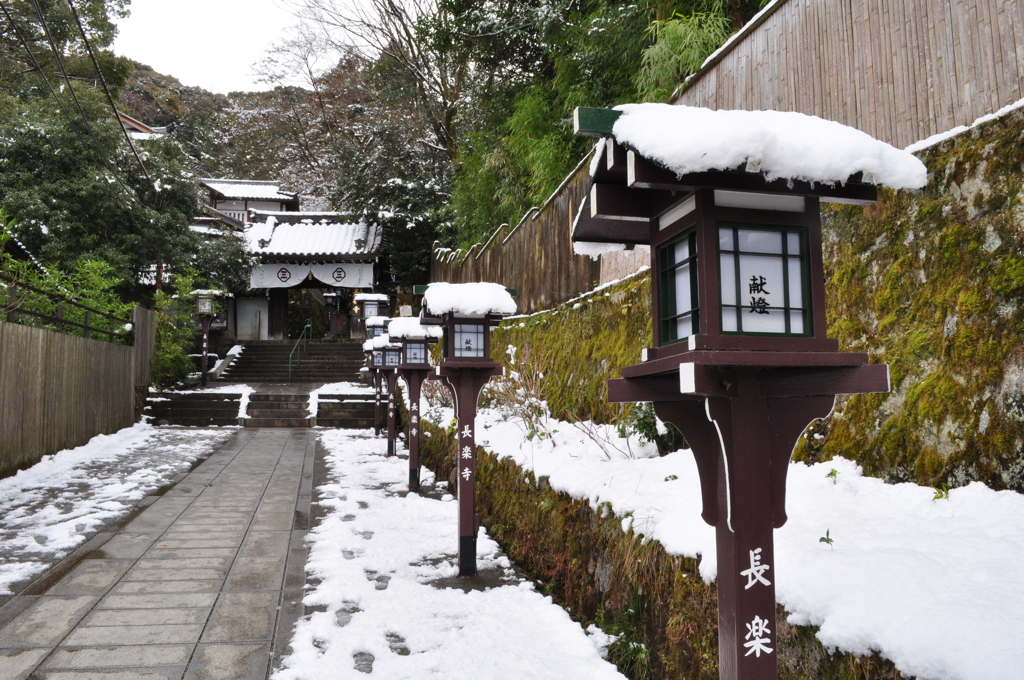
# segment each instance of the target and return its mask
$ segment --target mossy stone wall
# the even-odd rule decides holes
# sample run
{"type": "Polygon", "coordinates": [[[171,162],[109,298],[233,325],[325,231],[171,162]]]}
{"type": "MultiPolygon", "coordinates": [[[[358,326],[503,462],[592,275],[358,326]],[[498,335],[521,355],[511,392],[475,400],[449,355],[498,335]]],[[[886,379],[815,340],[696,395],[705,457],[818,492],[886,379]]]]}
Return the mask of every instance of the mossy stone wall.
{"type": "Polygon", "coordinates": [[[800,448],[798,458],[820,460],[839,455],[858,461],[868,475],[935,486],[957,487],[978,479],[993,488],[1024,492],[1024,307],[1024,194],[1024,113],[1017,111],[918,153],[929,169],[929,183],[922,192],[882,191],[880,203],[861,209],[849,207],[828,212],[823,219],[830,336],[839,339],[843,350],[869,352],[873,362],[889,364],[893,389],[888,395],[867,395],[840,399],[834,415],[814,428],[826,438],[800,448]]]}

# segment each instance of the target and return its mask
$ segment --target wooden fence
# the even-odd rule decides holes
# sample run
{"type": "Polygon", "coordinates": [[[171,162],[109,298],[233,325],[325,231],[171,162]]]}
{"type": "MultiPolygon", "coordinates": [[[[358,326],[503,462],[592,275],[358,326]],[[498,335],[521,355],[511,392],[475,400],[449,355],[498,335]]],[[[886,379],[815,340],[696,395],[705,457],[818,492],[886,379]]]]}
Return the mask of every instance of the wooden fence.
{"type": "Polygon", "coordinates": [[[777,110],[802,112],[845,123],[900,148],[931,136],[970,123],[1024,97],[1024,3],[1017,0],[781,0],[756,23],[752,23],[694,77],[675,103],[716,109],[777,110]]]}
{"type": "Polygon", "coordinates": [[[111,433],[138,420],[151,377],[150,366],[154,346],[156,314],[137,307],[134,312],[135,345],[126,346],[0,321],[0,476],[37,462],[42,456],[83,444],[96,434],[111,433]]]}
{"type": "Polygon", "coordinates": [[[572,224],[576,211],[588,189],[588,165],[583,161],[541,208],[531,209],[511,232],[506,224],[499,227],[487,243],[474,246],[466,253],[444,249],[435,249],[431,269],[431,280],[457,283],[483,281],[499,283],[518,291],[517,305],[521,314],[548,308],[592,289],[600,278],[600,264],[588,257],[574,255],[571,239],[572,224]]]}

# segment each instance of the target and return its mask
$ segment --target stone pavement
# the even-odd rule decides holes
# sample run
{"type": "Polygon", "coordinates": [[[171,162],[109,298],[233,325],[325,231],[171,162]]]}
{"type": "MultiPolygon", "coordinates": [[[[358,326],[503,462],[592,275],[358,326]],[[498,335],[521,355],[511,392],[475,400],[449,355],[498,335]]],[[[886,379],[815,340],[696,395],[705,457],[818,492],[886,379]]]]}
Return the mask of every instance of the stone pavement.
{"type": "Polygon", "coordinates": [[[316,434],[310,429],[241,429],[218,450],[117,532],[102,532],[89,541],[86,557],[60,578],[43,578],[0,608],[0,674],[4,680],[73,678],[77,680],[266,679],[276,659],[287,652],[293,624],[301,613],[306,551],[303,541],[309,522],[316,434]]]}

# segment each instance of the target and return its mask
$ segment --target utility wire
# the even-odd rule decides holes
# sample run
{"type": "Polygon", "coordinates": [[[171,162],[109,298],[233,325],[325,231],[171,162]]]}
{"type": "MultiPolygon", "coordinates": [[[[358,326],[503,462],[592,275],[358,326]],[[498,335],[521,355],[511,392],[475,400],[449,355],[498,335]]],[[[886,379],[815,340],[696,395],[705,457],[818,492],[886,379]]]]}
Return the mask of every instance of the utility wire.
{"type": "Polygon", "coordinates": [[[0,7],[9,25],[13,28],[18,39],[28,54],[32,65],[39,74],[67,120],[71,129],[77,133],[75,129],[75,124],[60,98],[57,95],[28,45],[27,41],[24,37],[5,6],[1,0],[0,7]]]}
{"type": "Polygon", "coordinates": [[[133,200],[138,201],[131,190],[125,185],[117,173],[116,168],[105,152],[88,121],[88,118],[73,88],[59,51],[53,39],[44,15],[39,4],[38,0],[30,0],[41,23],[45,35],[57,62],[60,71],[66,83],[77,109],[83,120],[86,129],[93,141],[103,161],[105,161],[113,176],[118,183],[133,200]]]}
{"type": "Polygon", "coordinates": [[[87,50],[98,75],[107,99],[113,111],[116,119],[121,128],[125,138],[137,161],[148,181],[153,181],[144,165],[142,160],[130,137],[127,130],[121,121],[120,116],[94,53],[92,49],[81,21],[72,0],[67,0],[67,3],[71,10],[77,24],[87,50]]]}

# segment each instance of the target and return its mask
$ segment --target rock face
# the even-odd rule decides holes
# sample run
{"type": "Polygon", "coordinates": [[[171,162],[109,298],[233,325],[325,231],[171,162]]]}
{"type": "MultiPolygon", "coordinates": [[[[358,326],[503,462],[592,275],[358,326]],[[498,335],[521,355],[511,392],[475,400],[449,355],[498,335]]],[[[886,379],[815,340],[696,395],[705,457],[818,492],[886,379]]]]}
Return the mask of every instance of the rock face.
{"type": "Polygon", "coordinates": [[[867,474],[891,480],[955,487],[979,480],[994,488],[1024,492],[1024,235],[1024,114],[1019,110],[918,153],[929,169],[929,184],[920,192],[880,191],[881,200],[871,207],[838,209],[824,216],[825,263],[828,280],[830,336],[838,338],[844,350],[869,352],[877,362],[890,364],[893,392],[887,395],[858,396],[840,400],[832,417],[818,425],[800,447],[797,456],[815,461],[839,455],[859,461],[867,474]]]}

